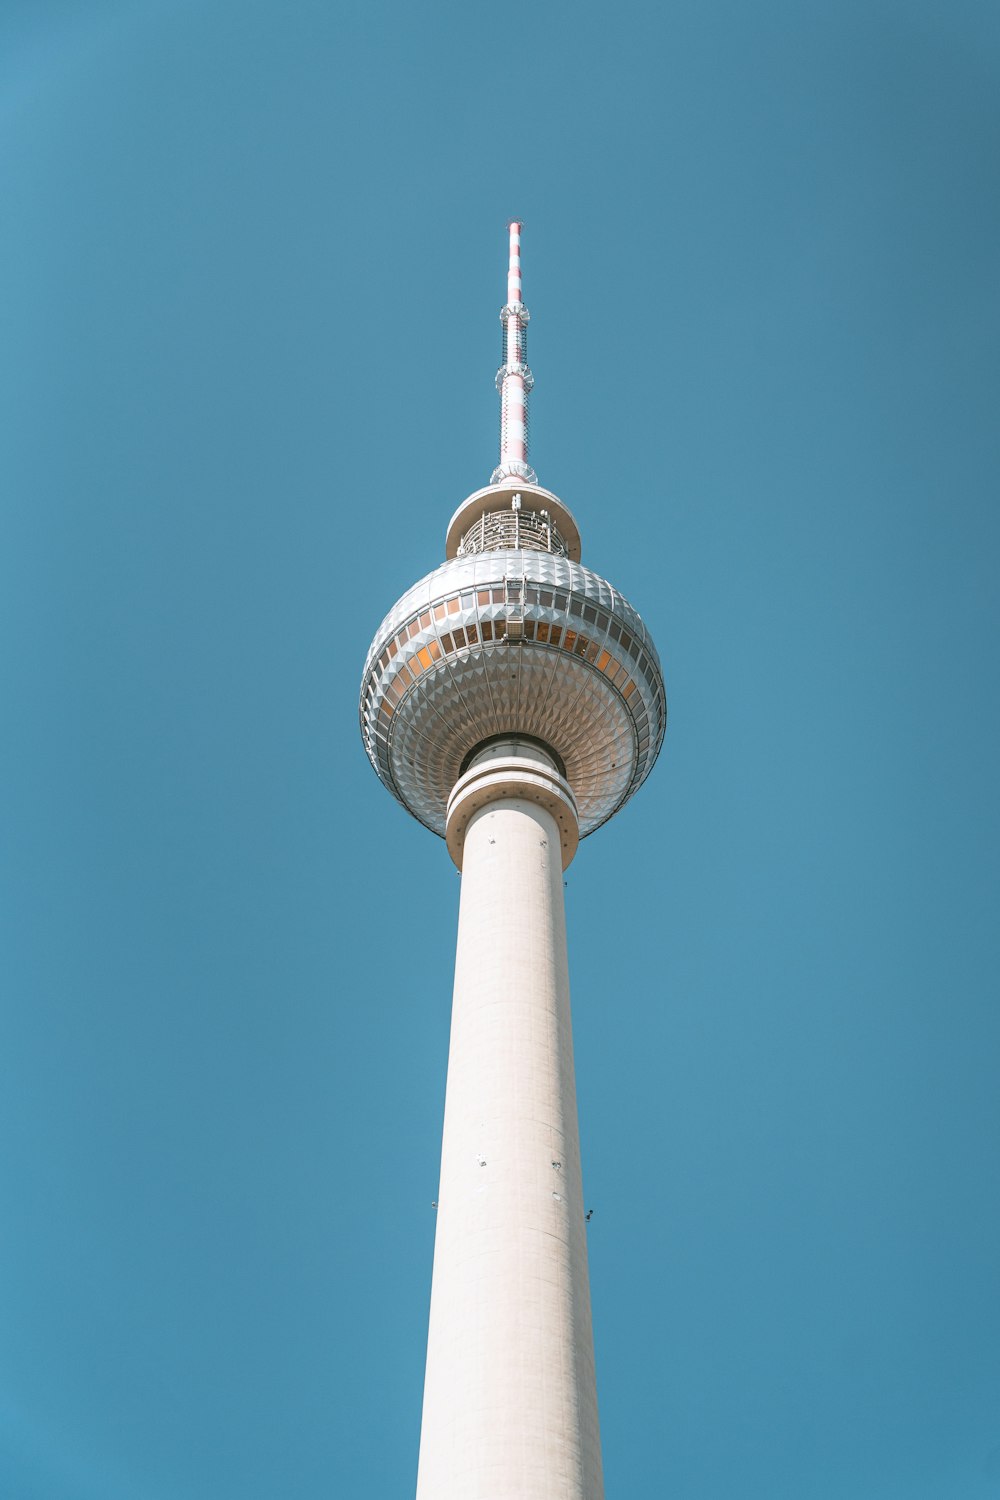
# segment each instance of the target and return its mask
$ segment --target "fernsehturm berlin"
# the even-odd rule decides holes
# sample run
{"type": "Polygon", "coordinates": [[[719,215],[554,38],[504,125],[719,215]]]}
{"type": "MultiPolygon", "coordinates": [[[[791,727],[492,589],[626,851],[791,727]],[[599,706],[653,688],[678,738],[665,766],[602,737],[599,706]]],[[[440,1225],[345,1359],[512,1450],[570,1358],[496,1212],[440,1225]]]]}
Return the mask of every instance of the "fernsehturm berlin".
{"type": "Polygon", "coordinates": [[[620,810],[648,775],[662,743],[667,711],[659,658],[643,619],[612,585],[582,565],[579,527],[565,503],[540,485],[528,462],[528,311],[522,300],[519,221],[509,224],[509,264],[498,387],[501,405],[500,455],[490,483],[460,504],[446,529],[446,562],[403,594],[377,631],[364,668],[359,711],[365,747],[379,778],[411,814],[444,839],[462,878],[417,1493],[418,1500],[602,1500],[603,1489],[570,1012],[563,873],[583,839],[620,810]]]}

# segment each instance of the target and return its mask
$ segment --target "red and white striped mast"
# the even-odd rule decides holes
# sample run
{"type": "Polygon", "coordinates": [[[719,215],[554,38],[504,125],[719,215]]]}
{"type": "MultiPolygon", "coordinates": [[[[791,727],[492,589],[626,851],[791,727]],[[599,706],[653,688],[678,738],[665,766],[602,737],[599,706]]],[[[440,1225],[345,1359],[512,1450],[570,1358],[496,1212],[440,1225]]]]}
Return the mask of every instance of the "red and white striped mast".
{"type": "Polygon", "coordinates": [[[498,484],[508,479],[522,480],[530,485],[537,482],[536,474],[528,462],[528,397],[534,382],[527,360],[527,327],[530,315],[522,300],[520,253],[520,237],[523,223],[512,219],[509,223],[509,258],[507,284],[507,301],[500,314],[503,331],[502,363],[495,379],[501,402],[500,447],[499,463],[491,477],[491,484],[498,484]]]}

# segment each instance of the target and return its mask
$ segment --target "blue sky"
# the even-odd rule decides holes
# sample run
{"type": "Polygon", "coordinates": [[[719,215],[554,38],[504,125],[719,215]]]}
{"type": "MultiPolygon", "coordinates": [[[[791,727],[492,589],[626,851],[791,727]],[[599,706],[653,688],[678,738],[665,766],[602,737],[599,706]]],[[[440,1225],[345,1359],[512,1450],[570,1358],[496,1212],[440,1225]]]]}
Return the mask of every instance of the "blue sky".
{"type": "Polygon", "coordinates": [[[6,3],[0,16],[0,171],[3,181],[0,490],[0,1202],[0,1494],[13,1500],[395,1500],[414,1486],[458,885],[444,846],[401,812],[367,767],[356,726],[357,685],[370,636],[399,593],[442,559],[446,519],[494,466],[506,218],[523,215],[536,469],[580,519],[585,561],[623,589],[656,634],[672,715],[659,766],[630,807],[580,848],[566,888],[607,1495],[696,1500],[987,1500],[1000,1495],[1000,1312],[997,685],[1000,12],[988,3],[886,0],[530,6],[273,3],[6,3]]]}

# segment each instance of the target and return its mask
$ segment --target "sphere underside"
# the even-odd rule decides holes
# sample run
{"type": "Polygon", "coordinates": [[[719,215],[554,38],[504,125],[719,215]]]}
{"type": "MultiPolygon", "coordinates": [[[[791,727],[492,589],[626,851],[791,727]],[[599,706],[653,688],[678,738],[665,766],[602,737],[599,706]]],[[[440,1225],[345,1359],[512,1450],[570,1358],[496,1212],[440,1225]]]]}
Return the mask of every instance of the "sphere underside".
{"type": "Polygon", "coordinates": [[[494,735],[509,733],[536,736],[562,757],[578,809],[581,837],[594,830],[622,805],[647,776],[662,743],[666,713],[662,675],[656,650],[639,615],[610,584],[575,561],[546,553],[510,549],[450,560],[411,588],[383,621],[370,649],[361,685],[361,725],[367,752],[381,780],[416,818],[444,837],[447,801],[469,751],[494,735]]]}

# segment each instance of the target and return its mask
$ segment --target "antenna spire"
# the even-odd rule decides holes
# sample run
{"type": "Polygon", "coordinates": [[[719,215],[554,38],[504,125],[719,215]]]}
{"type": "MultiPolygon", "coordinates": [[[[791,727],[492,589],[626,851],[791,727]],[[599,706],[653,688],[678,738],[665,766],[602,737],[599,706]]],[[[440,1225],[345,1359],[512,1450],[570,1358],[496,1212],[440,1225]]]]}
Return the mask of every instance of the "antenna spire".
{"type": "Polygon", "coordinates": [[[509,221],[509,258],[507,284],[507,302],[499,314],[503,329],[502,363],[495,379],[501,403],[499,464],[491,476],[491,484],[498,484],[509,478],[520,479],[532,484],[538,480],[528,461],[528,396],[534,382],[527,360],[527,327],[530,315],[521,298],[520,236],[523,224],[517,219],[509,221]]]}

